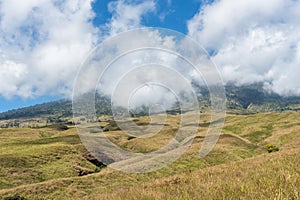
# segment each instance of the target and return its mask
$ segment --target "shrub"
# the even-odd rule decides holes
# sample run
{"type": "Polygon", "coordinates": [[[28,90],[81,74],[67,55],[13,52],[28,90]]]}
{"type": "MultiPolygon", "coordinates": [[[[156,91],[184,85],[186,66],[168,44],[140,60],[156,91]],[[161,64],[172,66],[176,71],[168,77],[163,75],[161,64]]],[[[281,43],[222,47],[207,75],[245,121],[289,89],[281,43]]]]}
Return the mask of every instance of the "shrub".
{"type": "Polygon", "coordinates": [[[272,144],[267,144],[266,146],[267,150],[269,153],[279,151],[279,148],[276,146],[272,144]]]}
{"type": "Polygon", "coordinates": [[[25,198],[15,194],[14,196],[6,197],[5,196],[4,200],[27,200],[25,198]]]}
{"type": "Polygon", "coordinates": [[[68,126],[64,125],[65,124],[57,123],[59,124],[54,124],[47,126],[50,128],[52,128],[58,131],[63,131],[68,130],[68,126]]]}

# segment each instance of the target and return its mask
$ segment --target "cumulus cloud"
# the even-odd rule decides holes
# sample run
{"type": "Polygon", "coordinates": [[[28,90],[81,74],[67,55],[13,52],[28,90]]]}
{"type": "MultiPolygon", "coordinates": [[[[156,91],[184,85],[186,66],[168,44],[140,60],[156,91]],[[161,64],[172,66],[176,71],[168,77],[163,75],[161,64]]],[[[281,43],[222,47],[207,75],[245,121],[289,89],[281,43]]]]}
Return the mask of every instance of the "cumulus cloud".
{"type": "Polygon", "coordinates": [[[43,95],[63,95],[67,97],[71,95],[74,81],[78,70],[81,64],[96,45],[106,37],[134,28],[141,27],[141,19],[143,15],[155,9],[155,2],[150,0],[137,3],[122,0],[109,3],[108,7],[110,12],[112,12],[112,18],[108,23],[95,27],[92,21],[96,14],[91,7],[94,0],[66,0],[62,1],[52,0],[28,0],[24,1],[14,0],[0,0],[0,96],[7,98],[15,96],[20,96],[26,98],[32,98],[43,95]]]}
{"type": "Polygon", "coordinates": [[[0,93],[3,97],[21,96],[26,98],[41,95],[48,93],[56,95],[70,93],[73,81],[79,65],[97,41],[97,28],[93,27],[91,20],[94,15],[91,6],[91,0],[71,0],[63,1],[33,0],[25,1],[12,0],[8,1],[0,1],[0,16],[1,14],[0,29],[1,38],[0,45],[0,78],[1,82],[0,93]]]}
{"type": "Polygon", "coordinates": [[[265,82],[266,88],[270,89],[280,94],[289,95],[300,95],[299,84],[297,80],[297,76],[300,72],[299,52],[300,50],[300,25],[300,2],[292,0],[268,0],[264,1],[254,0],[235,1],[227,0],[220,0],[207,5],[201,8],[197,14],[188,22],[189,35],[204,45],[204,47],[213,53],[213,59],[220,69],[226,82],[234,82],[238,84],[243,84],[257,82],[265,82]]]}
{"type": "MultiPolygon", "coordinates": [[[[221,85],[219,75],[216,71],[213,64],[209,60],[205,51],[189,38],[181,34],[163,29],[137,29],[133,31],[125,32],[117,36],[104,41],[95,51],[93,55],[87,61],[79,74],[75,87],[74,99],[80,101],[82,94],[90,94],[89,91],[95,91],[95,85],[98,92],[112,97],[112,103],[117,106],[127,107],[131,103],[130,107],[145,105],[160,105],[164,108],[168,109],[179,99],[183,99],[187,107],[194,104],[191,98],[196,96],[192,88],[193,84],[208,84],[211,90],[214,85],[215,93],[222,92],[215,89],[217,85],[221,85]]],[[[91,104],[95,96],[91,95],[91,104]]],[[[202,95],[198,92],[197,95],[202,95]]]]}
{"type": "Polygon", "coordinates": [[[133,3],[130,3],[124,0],[119,0],[121,1],[114,1],[108,4],[109,12],[113,13],[113,17],[109,23],[110,35],[114,35],[118,33],[126,31],[131,29],[140,27],[141,26],[141,22],[142,16],[150,12],[154,12],[155,10],[156,5],[154,1],[152,0],[147,0],[137,4],[133,3]]]}

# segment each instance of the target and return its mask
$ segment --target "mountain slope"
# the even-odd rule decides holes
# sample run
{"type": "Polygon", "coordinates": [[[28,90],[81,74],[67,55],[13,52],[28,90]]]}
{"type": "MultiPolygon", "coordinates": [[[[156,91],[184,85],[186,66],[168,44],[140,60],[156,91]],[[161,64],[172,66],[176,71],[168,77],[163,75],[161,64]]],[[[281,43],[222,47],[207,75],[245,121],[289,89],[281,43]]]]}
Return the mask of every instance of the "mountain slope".
{"type": "MultiPolygon", "coordinates": [[[[230,84],[225,86],[227,101],[227,108],[230,111],[235,111],[238,113],[277,112],[288,111],[300,111],[300,96],[292,96],[286,97],[270,92],[264,90],[263,85],[258,83],[250,85],[237,86],[230,84]]],[[[52,102],[40,104],[33,106],[8,111],[0,114],[0,120],[8,119],[29,118],[40,117],[44,116],[67,117],[72,117],[72,104],[71,100],[60,100],[52,102]]],[[[111,114],[110,107],[110,99],[105,96],[97,95],[95,99],[96,101],[96,106],[97,114],[111,114]]],[[[198,98],[200,102],[200,107],[209,107],[209,94],[206,88],[198,86],[196,88],[202,96],[198,98]]]]}
{"type": "Polygon", "coordinates": [[[69,116],[67,117],[72,116],[72,102],[69,100],[57,100],[59,101],[55,101],[36,105],[18,109],[11,110],[6,112],[0,113],[0,120],[10,119],[27,118],[32,118],[46,116],[54,116],[52,115],[64,117],[69,116]]]}

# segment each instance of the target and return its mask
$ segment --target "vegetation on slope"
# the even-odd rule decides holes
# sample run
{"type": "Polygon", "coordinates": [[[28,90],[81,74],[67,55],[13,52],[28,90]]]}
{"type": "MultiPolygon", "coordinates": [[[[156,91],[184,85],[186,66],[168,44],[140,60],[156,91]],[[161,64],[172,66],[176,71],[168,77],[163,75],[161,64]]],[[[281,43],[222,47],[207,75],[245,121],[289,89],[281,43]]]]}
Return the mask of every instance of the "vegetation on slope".
{"type": "MultiPolygon", "coordinates": [[[[99,168],[90,162],[83,156],[85,151],[78,138],[75,129],[71,127],[67,130],[55,130],[50,127],[35,129],[25,128],[27,129],[16,128],[0,129],[0,178],[0,197],[4,198],[18,195],[27,199],[299,199],[300,189],[300,125],[298,121],[300,113],[296,112],[288,113],[272,113],[245,115],[228,115],[222,136],[212,152],[202,160],[197,155],[207,129],[206,123],[209,119],[209,115],[202,115],[199,131],[193,143],[186,153],[175,162],[157,171],[143,174],[128,174],[107,168],[99,168]],[[278,152],[268,153],[266,147],[269,143],[280,147],[278,152]],[[78,169],[88,172],[84,176],[80,176],[78,169]]],[[[157,145],[156,140],[150,140],[144,141],[138,138],[129,139],[119,130],[104,132],[117,144],[130,150],[139,151],[151,150],[157,145]]],[[[146,119],[136,118],[135,122],[143,124],[146,119]]]]}
{"type": "Polygon", "coordinates": [[[12,128],[0,130],[0,182],[0,189],[11,188],[21,185],[36,183],[53,179],[78,176],[81,173],[92,173],[98,168],[86,159],[86,151],[81,144],[78,136],[74,132],[74,128],[69,130],[59,131],[55,128],[50,128],[35,129],[30,129],[12,128]]]}
{"type": "MultiPolygon", "coordinates": [[[[264,90],[263,84],[258,83],[249,85],[236,86],[232,84],[229,84],[225,86],[227,101],[227,107],[231,113],[243,113],[241,114],[249,113],[267,112],[300,111],[300,97],[294,96],[287,97],[281,96],[272,92],[264,90]]],[[[32,118],[43,117],[53,121],[59,121],[60,118],[71,117],[72,115],[72,104],[71,100],[59,100],[61,101],[56,101],[18,109],[8,111],[0,114],[0,120],[4,120],[26,118],[32,118]]],[[[111,108],[110,110],[111,101],[107,96],[96,94],[95,99],[95,104],[97,115],[111,115],[111,108]]],[[[210,106],[209,95],[207,88],[194,84],[196,92],[199,94],[199,101],[200,109],[205,111],[210,106]]],[[[142,109],[137,115],[146,114],[149,112],[142,109]]],[[[167,111],[170,113],[179,113],[175,106],[174,110],[167,111]]]]}

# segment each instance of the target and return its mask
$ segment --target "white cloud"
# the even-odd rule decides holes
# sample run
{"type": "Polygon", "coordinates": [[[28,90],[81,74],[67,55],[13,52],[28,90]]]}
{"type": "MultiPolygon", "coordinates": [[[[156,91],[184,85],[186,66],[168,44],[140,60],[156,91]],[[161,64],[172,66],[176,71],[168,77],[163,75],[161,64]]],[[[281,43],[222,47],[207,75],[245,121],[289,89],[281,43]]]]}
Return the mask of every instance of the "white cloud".
{"type": "Polygon", "coordinates": [[[0,92],[1,96],[10,97],[15,95],[27,98],[46,94],[64,94],[71,91],[74,78],[79,65],[97,41],[97,30],[90,21],[94,15],[91,6],[91,0],[73,0],[61,1],[39,0],[20,1],[16,0],[0,1],[1,5],[0,13],[1,17],[0,31],[1,37],[0,50],[1,58],[0,62],[1,74],[0,72],[1,83],[0,92]]]}
{"type": "Polygon", "coordinates": [[[299,85],[295,74],[299,74],[300,70],[299,54],[300,44],[300,29],[299,25],[300,21],[300,2],[291,0],[268,0],[264,1],[254,0],[235,1],[227,0],[221,0],[205,6],[188,22],[189,35],[194,38],[210,50],[214,50],[218,53],[212,57],[219,67],[226,81],[232,81],[240,84],[264,81],[269,88],[281,94],[300,94],[299,85]]]}
{"type": "Polygon", "coordinates": [[[28,91],[26,91],[28,88],[22,86],[25,81],[27,76],[27,72],[26,65],[25,65],[21,63],[16,63],[13,61],[7,60],[2,63],[0,70],[0,81],[1,79],[0,89],[3,95],[6,96],[10,97],[11,96],[11,92],[12,90],[16,92],[15,95],[20,95],[25,97],[28,95],[28,91]],[[10,77],[11,78],[6,80],[6,77],[10,77]]]}
{"type": "Polygon", "coordinates": [[[93,0],[28,0],[24,1],[14,0],[0,0],[0,96],[8,98],[15,96],[20,96],[26,98],[32,98],[42,95],[64,95],[67,97],[71,94],[74,80],[80,65],[98,42],[108,36],[134,28],[141,27],[141,18],[148,12],[154,11],[155,7],[154,1],[148,0],[141,3],[126,2],[122,0],[109,3],[109,8],[112,13],[112,18],[110,22],[99,27],[94,27],[92,20],[95,15],[92,8],[92,4],[93,0]],[[101,30],[108,29],[111,34],[105,35],[101,30]]]}
{"type": "Polygon", "coordinates": [[[193,102],[187,97],[193,97],[193,95],[186,95],[187,93],[191,94],[190,85],[192,80],[197,77],[200,84],[204,83],[202,75],[205,75],[205,82],[211,86],[219,83],[211,63],[207,61],[207,56],[201,48],[193,48],[197,45],[183,35],[165,30],[149,29],[136,29],[136,30],[123,33],[123,34],[104,41],[104,42],[87,62],[85,66],[80,73],[76,83],[74,96],[76,101],[77,97],[81,98],[81,94],[90,91],[94,91],[96,84],[98,92],[113,97],[112,101],[114,105],[122,106],[126,107],[130,101],[136,106],[140,106],[143,104],[159,104],[168,109],[176,100],[172,92],[182,98],[184,97],[188,103],[193,102]],[[197,70],[192,66],[190,62],[199,64],[197,70]],[[198,68],[204,69],[202,74],[199,75],[198,68]],[[152,85],[163,85],[163,87],[149,87],[152,85]],[[171,90],[166,92],[165,87],[171,90]],[[134,93],[135,95],[129,96],[134,93]]]}
{"type": "Polygon", "coordinates": [[[120,1],[115,1],[111,2],[108,6],[111,13],[112,11],[113,15],[113,16],[109,24],[110,30],[110,35],[114,35],[118,33],[126,31],[131,29],[140,27],[141,26],[141,22],[142,16],[150,12],[154,12],[155,10],[155,2],[152,0],[148,0],[141,2],[143,3],[135,4],[131,4],[127,2],[124,0],[118,0],[120,1]]]}

